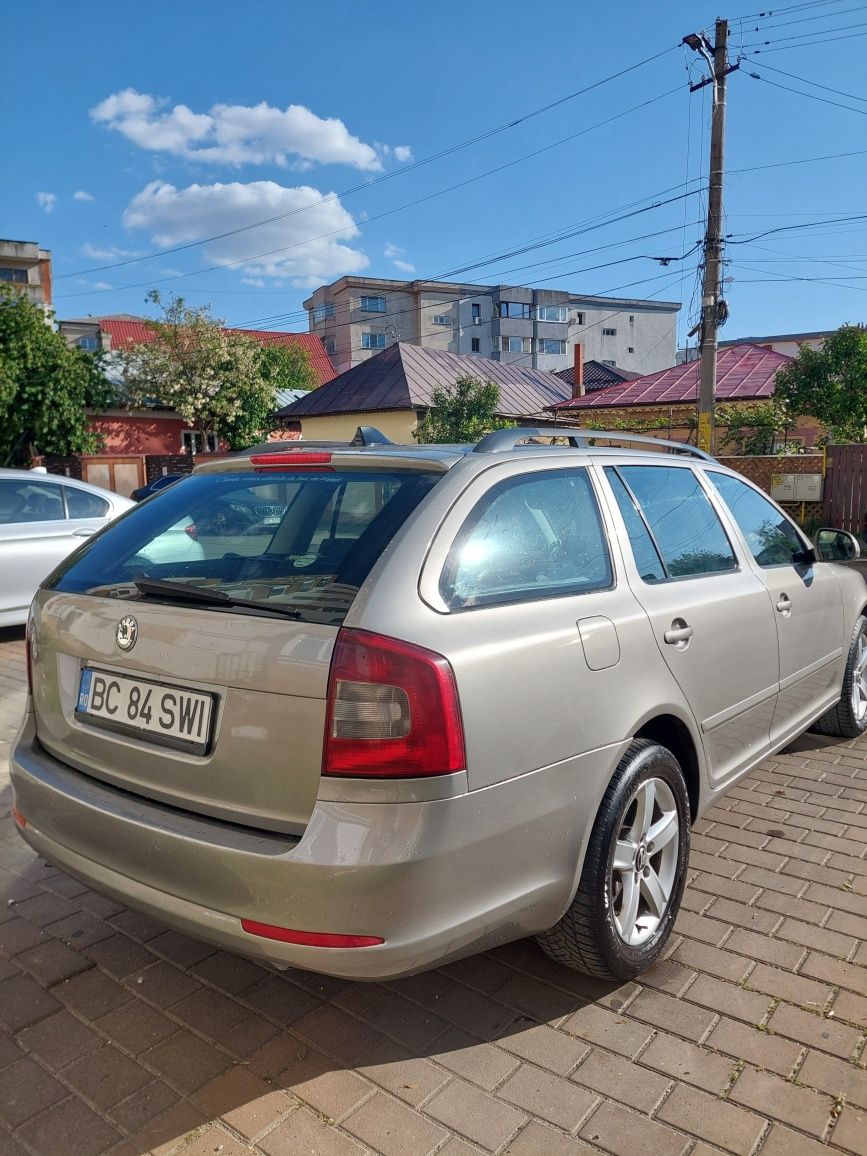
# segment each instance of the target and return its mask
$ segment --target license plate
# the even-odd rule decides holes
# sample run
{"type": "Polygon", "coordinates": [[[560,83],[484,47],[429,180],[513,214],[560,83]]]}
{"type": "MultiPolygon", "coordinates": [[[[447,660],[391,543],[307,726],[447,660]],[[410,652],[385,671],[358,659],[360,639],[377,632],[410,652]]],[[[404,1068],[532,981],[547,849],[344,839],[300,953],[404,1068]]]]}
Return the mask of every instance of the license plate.
{"type": "Polygon", "coordinates": [[[82,672],[75,714],[83,722],[199,753],[205,753],[209,747],[214,700],[213,695],[88,668],[82,672]]]}

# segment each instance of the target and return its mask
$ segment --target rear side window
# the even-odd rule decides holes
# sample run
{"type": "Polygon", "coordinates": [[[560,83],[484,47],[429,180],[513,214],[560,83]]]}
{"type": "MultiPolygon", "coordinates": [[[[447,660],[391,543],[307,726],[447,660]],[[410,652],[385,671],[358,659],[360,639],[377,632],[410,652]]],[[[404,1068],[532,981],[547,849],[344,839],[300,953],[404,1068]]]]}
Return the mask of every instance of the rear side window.
{"type": "Polygon", "coordinates": [[[94,494],[68,486],[64,488],[66,496],[68,515],[70,519],[79,518],[97,518],[106,516],[109,510],[109,502],[94,494]]]}
{"type": "Polygon", "coordinates": [[[158,501],[140,504],[53,573],[51,584],[57,590],[105,596],[138,597],[133,579],[143,576],[223,591],[232,598],[251,600],[266,609],[293,609],[305,620],[340,624],[351,606],[357,591],[393,537],[442,474],[413,471],[316,469],[294,469],[253,473],[193,475],[166,489],[158,501]]]}
{"type": "Polygon", "coordinates": [[[739,479],[713,471],[707,471],[707,475],[719,492],[742,533],[755,560],[762,567],[791,564],[795,554],[803,550],[805,545],[795,528],[774,504],[739,479]]]}
{"type": "Polygon", "coordinates": [[[439,586],[442,597],[452,610],[588,592],[608,587],[612,582],[612,567],[596,501],[585,469],[543,471],[513,478],[493,486],[472,511],[450,550],[439,586]]]}
{"type": "Polygon", "coordinates": [[[61,488],[59,484],[32,481],[28,476],[20,479],[0,479],[0,524],[14,524],[63,520],[65,515],[61,488]]]}
{"type": "Polygon", "coordinates": [[[640,511],[668,578],[696,576],[737,570],[737,560],[721,522],[693,471],[687,467],[622,466],[617,471],[640,511]]]}

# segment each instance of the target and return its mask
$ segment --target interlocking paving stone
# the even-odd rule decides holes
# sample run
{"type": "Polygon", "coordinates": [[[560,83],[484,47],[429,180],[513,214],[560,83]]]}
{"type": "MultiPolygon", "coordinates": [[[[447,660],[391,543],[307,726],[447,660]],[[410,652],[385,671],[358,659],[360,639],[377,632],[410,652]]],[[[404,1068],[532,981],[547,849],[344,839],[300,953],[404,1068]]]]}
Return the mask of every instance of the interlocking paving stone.
{"type": "Polygon", "coordinates": [[[867,739],[847,744],[806,736],[742,781],[698,825],[684,906],[667,958],[635,984],[605,985],[558,966],[528,939],[391,984],[356,984],[293,970],[280,974],[190,938],[96,893],[31,855],[11,822],[2,760],[23,702],[23,637],[0,630],[0,1156],[176,1156],[281,1156],[314,1151],[323,1156],[470,1156],[481,1151],[514,1156],[821,1156],[867,1156],[867,758],[867,739]]]}

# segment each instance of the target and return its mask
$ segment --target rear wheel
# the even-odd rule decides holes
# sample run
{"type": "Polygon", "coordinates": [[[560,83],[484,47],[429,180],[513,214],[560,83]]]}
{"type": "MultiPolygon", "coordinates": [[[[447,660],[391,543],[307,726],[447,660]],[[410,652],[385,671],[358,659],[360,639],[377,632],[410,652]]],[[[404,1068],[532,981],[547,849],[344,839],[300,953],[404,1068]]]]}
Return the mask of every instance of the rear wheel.
{"type": "Polygon", "coordinates": [[[663,746],[646,740],[635,740],[626,752],[604,796],[588,845],[579,886],[570,908],[554,928],[536,938],[545,952],[559,962],[600,979],[631,979],[653,964],[663,951],[680,904],[686,876],[689,848],[689,804],[683,774],[675,757],[663,746]]]}
{"type": "Polygon", "coordinates": [[[867,619],[862,615],[858,619],[852,636],[844,674],[841,699],[810,728],[813,732],[840,738],[856,738],[867,732],[867,619]]]}

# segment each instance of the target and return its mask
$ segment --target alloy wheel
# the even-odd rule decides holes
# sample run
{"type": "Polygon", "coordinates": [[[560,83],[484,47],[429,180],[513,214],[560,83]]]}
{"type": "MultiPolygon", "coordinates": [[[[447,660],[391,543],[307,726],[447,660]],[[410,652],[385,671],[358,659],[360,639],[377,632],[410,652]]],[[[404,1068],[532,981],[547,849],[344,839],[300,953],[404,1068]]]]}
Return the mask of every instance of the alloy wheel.
{"type": "Polygon", "coordinates": [[[862,630],[857,639],[852,679],[851,698],[852,710],[856,720],[861,723],[867,715],[867,638],[862,630]]]}
{"type": "MultiPolygon", "coordinates": [[[[611,874],[611,890],[614,924],[621,939],[631,947],[641,946],[655,934],[668,908],[676,882],[680,839],[680,822],[675,797],[667,783],[659,778],[651,778],[640,783],[628,804],[616,841],[611,874]]],[[[865,661],[867,667],[867,640],[862,637],[865,661]]],[[[867,712],[867,689],[863,693],[863,710],[867,712]]]]}

